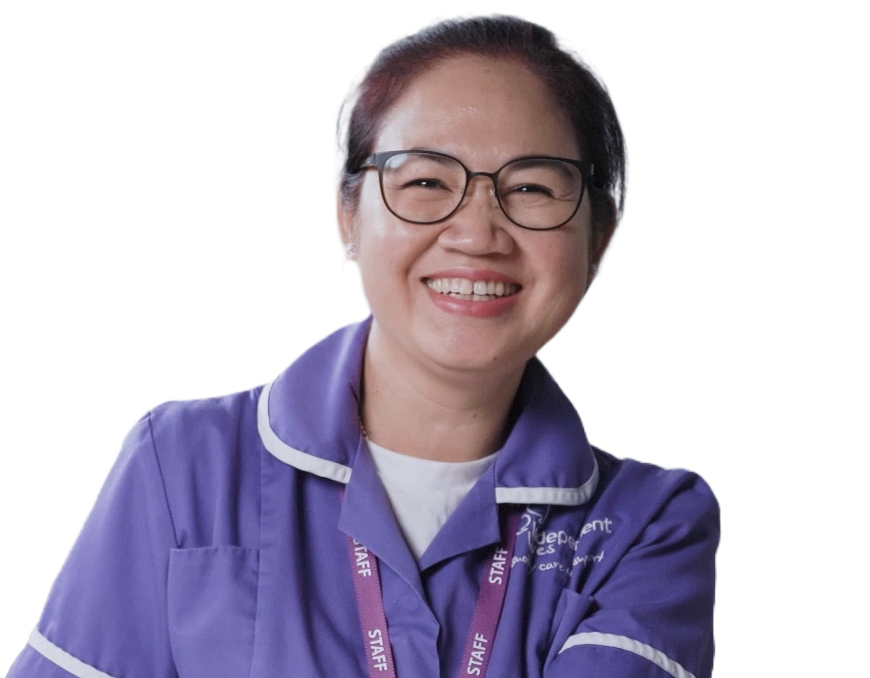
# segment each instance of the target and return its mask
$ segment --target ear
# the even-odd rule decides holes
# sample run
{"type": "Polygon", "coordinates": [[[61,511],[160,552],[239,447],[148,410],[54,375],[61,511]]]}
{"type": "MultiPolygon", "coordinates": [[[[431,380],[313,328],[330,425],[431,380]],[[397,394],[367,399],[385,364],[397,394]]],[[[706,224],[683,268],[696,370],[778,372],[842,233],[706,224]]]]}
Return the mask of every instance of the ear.
{"type": "Polygon", "coordinates": [[[345,248],[355,244],[355,219],[353,214],[348,210],[343,202],[340,189],[337,193],[337,201],[336,205],[337,213],[337,219],[340,237],[345,248]]]}

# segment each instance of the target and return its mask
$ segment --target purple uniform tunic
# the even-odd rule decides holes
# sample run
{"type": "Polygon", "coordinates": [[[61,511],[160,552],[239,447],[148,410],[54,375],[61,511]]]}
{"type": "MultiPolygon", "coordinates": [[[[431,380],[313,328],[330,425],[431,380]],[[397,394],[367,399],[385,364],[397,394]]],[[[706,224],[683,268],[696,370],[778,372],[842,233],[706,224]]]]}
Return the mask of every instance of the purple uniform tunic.
{"type": "Polygon", "coordinates": [[[385,612],[399,678],[453,678],[467,673],[461,662],[485,564],[499,540],[499,504],[518,504],[523,507],[501,622],[492,644],[488,675],[492,678],[705,678],[711,675],[713,656],[714,559],[719,534],[717,502],[698,475],[615,458],[591,446],[571,404],[536,358],[529,362],[514,406],[509,436],[494,463],[452,515],[418,562],[408,551],[361,434],[356,412],[368,322],[339,331],[311,349],[270,385],[223,398],[164,404],[134,426],[85,526],[54,585],[38,626],[10,671],[9,678],[354,678],[368,675],[348,548],[348,535],[365,545],[378,559],[385,612]]]}

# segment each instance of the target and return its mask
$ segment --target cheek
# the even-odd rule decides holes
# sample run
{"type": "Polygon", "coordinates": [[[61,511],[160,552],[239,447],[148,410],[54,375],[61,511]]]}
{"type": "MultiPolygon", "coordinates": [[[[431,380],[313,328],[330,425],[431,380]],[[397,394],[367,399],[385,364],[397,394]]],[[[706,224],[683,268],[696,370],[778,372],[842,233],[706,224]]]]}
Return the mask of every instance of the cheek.
{"type": "Polygon", "coordinates": [[[558,286],[555,293],[562,303],[556,305],[563,324],[572,316],[584,296],[587,286],[588,273],[585,256],[576,256],[566,260],[558,282],[558,286]]]}
{"type": "Polygon", "coordinates": [[[355,222],[357,250],[356,260],[360,271],[364,292],[373,311],[389,312],[409,290],[408,281],[412,279],[414,267],[425,248],[419,226],[401,221],[387,210],[381,198],[377,181],[364,185],[355,222]]]}
{"type": "Polygon", "coordinates": [[[356,220],[357,237],[359,242],[365,241],[377,241],[384,238],[386,232],[385,223],[386,217],[391,216],[382,202],[376,177],[374,181],[366,180],[362,186],[356,220]]]}
{"type": "Polygon", "coordinates": [[[546,286],[550,292],[557,294],[556,298],[564,300],[566,304],[579,302],[585,290],[588,276],[588,239],[581,234],[574,233],[570,234],[565,233],[566,237],[555,238],[546,245],[538,254],[537,269],[542,272],[548,282],[546,286]]]}

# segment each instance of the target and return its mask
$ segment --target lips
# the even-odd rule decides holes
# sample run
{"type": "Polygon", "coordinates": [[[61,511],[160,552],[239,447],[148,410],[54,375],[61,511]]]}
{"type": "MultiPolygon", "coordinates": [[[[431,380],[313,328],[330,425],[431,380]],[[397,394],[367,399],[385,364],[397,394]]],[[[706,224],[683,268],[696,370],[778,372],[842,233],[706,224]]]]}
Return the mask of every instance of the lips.
{"type": "Polygon", "coordinates": [[[491,281],[496,282],[510,283],[521,286],[519,280],[499,271],[481,268],[450,268],[442,271],[436,271],[426,276],[423,280],[432,280],[436,278],[464,278],[473,282],[480,280],[487,282],[491,281]]]}
{"type": "Polygon", "coordinates": [[[430,298],[441,310],[457,315],[485,318],[500,315],[514,306],[522,287],[516,280],[502,273],[488,270],[452,269],[431,274],[421,280],[428,288],[430,298]]]}
{"type": "Polygon", "coordinates": [[[506,283],[500,280],[474,280],[463,277],[434,277],[423,279],[428,287],[439,294],[476,301],[484,301],[516,294],[520,288],[518,284],[510,282],[506,283]]]}

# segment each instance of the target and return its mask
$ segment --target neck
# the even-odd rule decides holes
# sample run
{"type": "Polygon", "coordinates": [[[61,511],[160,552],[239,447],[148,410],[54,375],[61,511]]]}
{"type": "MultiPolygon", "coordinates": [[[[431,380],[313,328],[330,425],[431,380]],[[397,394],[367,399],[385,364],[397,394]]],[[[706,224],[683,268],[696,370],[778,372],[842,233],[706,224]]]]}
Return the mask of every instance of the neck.
{"type": "Polygon", "coordinates": [[[506,421],[524,370],[524,365],[512,370],[479,372],[452,370],[429,364],[422,364],[394,345],[373,322],[365,354],[361,419],[369,438],[381,446],[399,453],[426,459],[457,462],[479,459],[496,451],[500,445],[506,421]]]}

